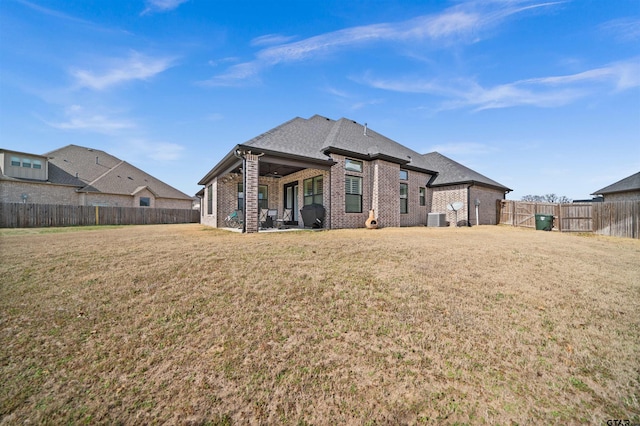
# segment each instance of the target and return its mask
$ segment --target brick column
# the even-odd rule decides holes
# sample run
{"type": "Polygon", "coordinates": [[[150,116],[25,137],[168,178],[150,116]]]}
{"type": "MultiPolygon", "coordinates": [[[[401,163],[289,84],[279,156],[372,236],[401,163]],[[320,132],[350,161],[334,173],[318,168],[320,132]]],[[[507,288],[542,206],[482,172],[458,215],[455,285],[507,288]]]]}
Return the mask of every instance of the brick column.
{"type": "Polygon", "coordinates": [[[372,189],[371,198],[372,196],[371,204],[371,208],[374,209],[376,220],[380,214],[379,202],[380,180],[379,165],[378,161],[375,161],[369,166],[373,168],[372,189]]]}
{"type": "Polygon", "coordinates": [[[245,225],[247,233],[253,233],[258,232],[259,228],[258,190],[259,170],[259,155],[248,153],[244,155],[245,161],[245,174],[244,190],[245,202],[245,225]]]}

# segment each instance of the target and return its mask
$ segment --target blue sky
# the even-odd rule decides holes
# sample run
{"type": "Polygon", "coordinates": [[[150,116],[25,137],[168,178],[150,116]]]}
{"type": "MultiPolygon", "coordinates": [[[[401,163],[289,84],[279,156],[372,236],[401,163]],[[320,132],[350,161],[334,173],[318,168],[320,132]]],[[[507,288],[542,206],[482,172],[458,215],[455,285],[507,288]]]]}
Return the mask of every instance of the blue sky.
{"type": "Polygon", "coordinates": [[[192,196],[201,188],[196,184],[235,144],[243,142],[297,116],[307,118],[317,113],[333,119],[350,118],[421,153],[437,151],[511,188],[510,200],[526,195],[554,193],[574,199],[587,198],[594,191],[640,171],[640,0],[521,1],[517,0],[453,1],[376,1],[110,0],[0,0],[0,147],[41,154],[72,143],[108,151],[192,196]]]}

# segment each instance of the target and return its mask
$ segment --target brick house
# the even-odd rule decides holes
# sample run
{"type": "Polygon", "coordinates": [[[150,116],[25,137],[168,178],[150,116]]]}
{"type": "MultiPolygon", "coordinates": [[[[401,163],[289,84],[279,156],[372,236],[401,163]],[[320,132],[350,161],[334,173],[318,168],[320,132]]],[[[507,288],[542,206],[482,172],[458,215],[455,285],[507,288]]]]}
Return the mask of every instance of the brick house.
{"type": "Polygon", "coordinates": [[[188,209],[192,208],[193,198],[170,186],[128,163],[100,150],[71,145],[40,155],[0,149],[0,203],[22,203],[103,206],[138,207],[188,209]]]}
{"type": "Polygon", "coordinates": [[[380,226],[389,227],[426,225],[428,213],[436,211],[446,213],[446,202],[463,201],[467,222],[469,200],[481,199],[481,206],[488,208],[480,223],[496,223],[496,200],[502,200],[509,189],[437,153],[422,155],[354,121],[343,118],[335,120],[316,115],[308,119],[295,118],[244,143],[237,145],[198,182],[205,187],[197,194],[202,198],[201,223],[214,227],[223,227],[225,217],[235,210],[245,211],[244,230],[248,232],[258,232],[261,223],[260,212],[270,211],[274,218],[292,226],[311,226],[304,223],[300,210],[310,204],[321,204],[327,213],[321,226],[327,229],[352,228],[364,227],[371,209],[380,226]],[[442,177],[437,167],[443,168],[442,177]]]}
{"type": "Polygon", "coordinates": [[[599,190],[590,195],[598,195],[603,196],[603,201],[635,201],[640,200],[640,172],[638,172],[599,190]]]}

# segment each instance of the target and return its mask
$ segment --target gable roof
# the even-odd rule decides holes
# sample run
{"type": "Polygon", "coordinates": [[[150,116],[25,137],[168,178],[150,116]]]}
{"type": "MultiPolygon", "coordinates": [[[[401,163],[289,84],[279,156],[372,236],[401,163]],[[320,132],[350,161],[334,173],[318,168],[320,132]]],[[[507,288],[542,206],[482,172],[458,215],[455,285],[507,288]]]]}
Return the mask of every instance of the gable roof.
{"type": "Polygon", "coordinates": [[[73,185],[79,187],[78,192],[96,192],[125,195],[133,195],[143,187],[147,188],[159,198],[184,199],[193,199],[191,197],[165,183],[130,164],[104,151],[75,145],[69,145],[65,147],[43,154],[49,158],[49,182],[73,185]]]}
{"type": "Polygon", "coordinates": [[[506,191],[511,191],[513,190],[471,169],[437,152],[432,152],[422,156],[429,166],[434,170],[438,170],[438,175],[431,181],[429,186],[434,187],[445,186],[457,184],[473,183],[490,187],[506,191]]]}
{"type": "Polygon", "coordinates": [[[262,149],[274,152],[284,153],[300,157],[325,161],[329,159],[321,150],[327,137],[336,122],[327,118],[316,115],[308,119],[297,117],[278,126],[242,144],[242,147],[262,149]]]}
{"type": "Polygon", "coordinates": [[[606,194],[622,192],[636,191],[640,191],[640,172],[634,174],[612,184],[592,193],[592,195],[602,194],[606,194]]]}
{"type": "Polygon", "coordinates": [[[421,154],[406,147],[352,120],[342,118],[335,123],[331,132],[325,141],[325,145],[321,150],[326,153],[340,153],[357,157],[368,160],[379,158],[400,164],[404,168],[417,170],[436,175],[436,170],[427,163],[421,154]]]}
{"type": "Polygon", "coordinates": [[[233,156],[237,148],[267,153],[277,156],[284,156],[301,160],[312,161],[325,166],[335,164],[328,154],[335,153],[366,160],[380,158],[400,164],[404,168],[422,171],[431,174],[437,174],[434,170],[429,168],[422,155],[352,120],[342,118],[336,121],[319,115],[315,115],[307,119],[297,117],[274,128],[233,148],[199,183],[203,185],[217,175],[224,174],[237,159],[233,156]]]}

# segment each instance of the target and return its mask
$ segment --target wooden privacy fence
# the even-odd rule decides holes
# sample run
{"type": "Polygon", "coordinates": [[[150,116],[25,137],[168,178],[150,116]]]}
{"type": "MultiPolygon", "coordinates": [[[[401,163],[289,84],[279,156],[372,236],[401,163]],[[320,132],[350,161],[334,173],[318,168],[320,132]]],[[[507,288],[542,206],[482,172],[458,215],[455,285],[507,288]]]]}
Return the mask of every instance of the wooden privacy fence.
{"type": "Polygon", "coordinates": [[[553,215],[554,219],[554,229],[564,232],[593,232],[603,235],[634,238],[640,238],[640,201],[627,201],[559,204],[555,203],[539,203],[505,200],[498,201],[499,223],[515,226],[535,228],[535,214],[553,215]]]}
{"type": "Polygon", "coordinates": [[[188,209],[166,209],[152,208],[85,206],[65,205],[32,204],[10,203],[0,203],[0,228],[50,227],[100,225],[124,225],[159,224],[198,223],[200,216],[199,211],[188,209]]]}

